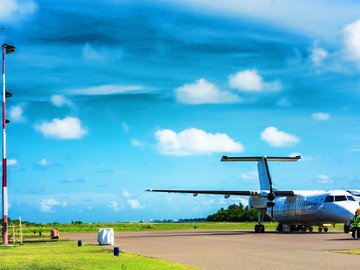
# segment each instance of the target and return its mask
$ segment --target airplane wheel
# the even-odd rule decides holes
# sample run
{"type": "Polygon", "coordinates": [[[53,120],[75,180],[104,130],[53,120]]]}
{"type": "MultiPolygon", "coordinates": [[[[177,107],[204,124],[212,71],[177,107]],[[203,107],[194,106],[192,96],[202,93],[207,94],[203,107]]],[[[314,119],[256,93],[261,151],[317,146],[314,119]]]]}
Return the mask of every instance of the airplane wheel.
{"type": "Polygon", "coordinates": [[[301,229],[302,232],[306,232],[306,227],[304,226],[302,226],[301,229]]]}
{"type": "Polygon", "coordinates": [[[313,232],[313,227],[309,227],[309,232],[313,232]]]}
{"type": "Polygon", "coordinates": [[[260,225],[260,233],[264,233],[265,232],[265,228],[264,225],[260,225]]]}
{"type": "Polygon", "coordinates": [[[319,227],[318,230],[319,233],[323,232],[322,231],[322,227],[319,227]]]}
{"type": "Polygon", "coordinates": [[[283,232],[283,225],[279,223],[276,229],[278,232],[283,232]]]}
{"type": "Polygon", "coordinates": [[[258,225],[255,225],[255,233],[259,233],[260,231],[260,225],[256,224],[258,225]]]}
{"type": "Polygon", "coordinates": [[[328,232],[328,228],[326,226],[324,229],[324,232],[328,232]]]}

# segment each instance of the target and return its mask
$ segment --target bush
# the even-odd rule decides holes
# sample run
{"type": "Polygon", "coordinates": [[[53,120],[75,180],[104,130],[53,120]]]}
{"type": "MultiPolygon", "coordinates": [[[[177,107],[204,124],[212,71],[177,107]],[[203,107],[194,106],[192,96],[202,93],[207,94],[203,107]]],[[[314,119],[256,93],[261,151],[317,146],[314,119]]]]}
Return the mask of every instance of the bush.
{"type": "Polygon", "coordinates": [[[248,207],[244,207],[240,202],[239,205],[235,204],[229,206],[226,210],[222,208],[214,214],[210,215],[207,217],[207,221],[214,222],[243,222],[247,221],[249,222],[258,220],[258,210],[256,209],[249,209],[248,207]]]}

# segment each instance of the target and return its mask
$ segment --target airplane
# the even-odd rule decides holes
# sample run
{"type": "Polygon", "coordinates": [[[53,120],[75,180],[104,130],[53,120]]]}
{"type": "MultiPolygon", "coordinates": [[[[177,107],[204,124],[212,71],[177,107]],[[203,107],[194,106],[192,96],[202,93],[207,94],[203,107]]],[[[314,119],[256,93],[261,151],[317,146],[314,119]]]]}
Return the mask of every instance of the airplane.
{"type": "Polygon", "coordinates": [[[278,223],[276,230],[280,232],[285,231],[300,231],[304,232],[308,231],[313,232],[313,226],[318,226],[318,232],[327,232],[329,225],[337,223],[344,223],[344,233],[348,227],[348,223],[352,218],[357,208],[359,208],[360,202],[356,196],[360,195],[358,191],[335,190],[323,191],[297,190],[299,191],[287,190],[278,190],[273,187],[272,180],[269,169],[268,162],[276,161],[287,162],[298,161],[302,156],[288,157],[269,157],[265,156],[245,157],[234,157],[222,156],[221,161],[224,162],[257,162],[260,190],[255,191],[221,190],[180,190],[158,189],[151,189],[145,190],[151,192],[182,193],[189,193],[195,196],[202,194],[223,195],[225,199],[234,196],[249,196],[249,207],[254,208],[258,210],[258,224],[256,224],[254,229],[256,233],[264,233],[265,229],[263,222],[266,214],[278,223]]]}

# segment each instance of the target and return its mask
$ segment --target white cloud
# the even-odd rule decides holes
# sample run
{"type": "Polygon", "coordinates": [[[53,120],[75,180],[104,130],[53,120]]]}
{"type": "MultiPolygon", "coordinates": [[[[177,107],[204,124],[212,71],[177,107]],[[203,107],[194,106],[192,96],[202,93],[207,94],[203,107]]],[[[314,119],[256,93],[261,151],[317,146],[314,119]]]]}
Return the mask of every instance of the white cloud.
{"type": "Polygon", "coordinates": [[[124,121],[121,125],[122,129],[125,133],[127,133],[131,130],[130,129],[127,123],[125,122],[124,121]]]}
{"type": "Polygon", "coordinates": [[[123,197],[127,198],[127,202],[133,210],[134,209],[140,209],[145,207],[143,206],[142,206],[138,200],[139,199],[134,198],[130,198],[132,197],[130,193],[126,190],[124,190],[122,194],[123,194],[123,197]]]}
{"type": "Polygon", "coordinates": [[[192,155],[197,155],[208,154],[218,152],[241,152],[245,149],[242,144],[233,140],[227,135],[223,133],[207,133],[200,129],[193,128],[189,128],[177,133],[175,131],[168,129],[164,129],[156,131],[155,136],[158,142],[157,145],[160,152],[165,155],[173,155],[177,156],[192,155]]]}
{"type": "Polygon", "coordinates": [[[301,157],[300,161],[312,161],[317,159],[316,157],[308,156],[302,154],[298,152],[294,152],[290,154],[289,157],[294,157],[299,156],[301,157]]]}
{"type": "Polygon", "coordinates": [[[358,20],[346,26],[343,30],[344,38],[345,54],[348,59],[354,61],[359,64],[360,64],[360,20],[358,20]]]}
{"type": "Polygon", "coordinates": [[[241,179],[248,180],[253,180],[258,179],[258,172],[256,171],[249,171],[244,173],[243,173],[240,175],[241,179]]]}
{"type": "Polygon", "coordinates": [[[256,69],[252,69],[248,70],[240,71],[235,74],[230,75],[229,78],[229,84],[231,88],[236,89],[241,91],[252,92],[272,91],[276,91],[281,90],[282,87],[280,82],[276,80],[271,82],[265,82],[256,69]]]}
{"type": "Polygon", "coordinates": [[[324,174],[321,174],[317,175],[317,180],[315,180],[319,183],[323,184],[327,184],[332,183],[332,181],[330,177],[328,175],[324,174]]]}
{"type": "Polygon", "coordinates": [[[67,202],[65,201],[58,201],[52,198],[53,199],[42,199],[40,202],[40,211],[45,212],[54,212],[53,207],[58,206],[66,207],[67,206],[67,202]]]}
{"type": "Polygon", "coordinates": [[[131,142],[132,145],[136,147],[140,147],[144,146],[144,143],[136,139],[132,139],[131,142]]]}
{"type": "Polygon", "coordinates": [[[15,159],[7,159],[7,165],[10,166],[17,166],[18,164],[17,160],[15,159]]]}
{"type": "Polygon", "coordinates": [[[37,6],[35,2],[31,0],[20,1],[16,0],[0,0],[0,20],[4,22],[11,22],[16,21],[22,18],[32,14],[37,11],[37,6]]]}
{"type": "Polygon", "coordinates": [[[320,47],[319,46],[318,42],[314,42],[311,48],[310,49],[310,56],[309,56],[312,63],[316,66],[320,66],[323,60],[327,58],[329,54],[328,53],[326,50],[320,47]]]}
{"type": "Polygon", "coordinates": [[[84,95],[108,95],[123,94],[136,93],[145,91],[147,89],[143,86],[139,85],[116,85],[110,84],[112,85],[106,85],[91,87],[72,90],[71,93],[75,94],[84,95]]]}
{"type": "Polygon", "coordinates": [[[132,195],[127,191],[126,190],[124,191],[123,192],[123,196],[127,198],[128,198],[132,195]]]}
{"type": "Polygon", "coordinates": [[[57,107],[61,107],[65,105],[69,106],[70,107],[74,105],[72,103],[69,99],[62,95],[52,95],[50,99],[52,104],[57,107]]]}
{"type": "Polygon", "coordinates": [[[58,139],[79,139],[86,135],[87,131],[81,126],[81,122],[78,118],[72,117],[67,117],[63,119],[54,119],[50,122],[44,122],[36,126],[35,128],[46,137],[58,139]]]}
{"type": "Polygon", "coordinates": [[[291,153],[290,153],[289,157],[292,157],[301,156],[301,153],[297,152],[293,152],[291,153]]]}
{"type": "Polygon", "coordinates": [[[96,61],[102,61],[106,59],[105,55],[101,53],[99,49],[97,51],[88,41],[84,46],[82,50],[82,55],[85,60],[96,61]]]}
{"type": "Polygon", "coordinates": [[[313,113],[312,116],[312,118],[318,121],[326,121],[330,119],[330,115],[326,113],[320,112],[316,112],[318,113],[313,113]]]}
{"type": "Polygon", "coordinates": [[[116,212],[119,212],[121,209],[121,207],[119,206],[117,201],[114,200],[110,202],[107,206],[111,209],[116,212]]]}
{"type": "Polygon", "coordinates": [[[25,118],[23,114],[23,106],[19,105],[15,105],[17,106],[11,106],[10,109],[9,116],[11,121],[16,122],[21,122],[25,121],[25,118]]]}
{"type": "Polygon", "coordinates": [[[237,96],[227,91],[222,91],[213,84],[202,78],[191,84],[186,84],[176,89],[175,90],[176,99],[180,102],[188,104],[210,104],[229,103],[233,103],[241,101],[240,97],[237,96]]]}
{"type": "Polygon", "coordinates": [[[68,177],[62,180],[62,181],[60,182],[69,184],[78,183],[82,183],[86,181],[82,178],[76,178],[69,176],[71,177],[68,177]]]}
{"type": "Polygon", "coordinates": [[[8,169],[13,171],[16,170],[20,170],[24,169],[20,167],[18,161],[16,159],[12,158],[11,159],[7,159],[7,165],[8,169]]]}
{"type": "Polygon", "coordinates": [[[48,166],[49,165],[49,161],[47,159],[43,158],[44,159],[41,159],[38,163],[39,166],[44,167],[48,166]]]}
{"type": "Polygon", "coordinates": [[[291,134],[289,134],[283,131],[278,130],[276,127],[271,126],[266,128],[265,129],[261,134],[261,139],[268,143],[270,145],[276,147],[289,147],[297,144],[300,140],[300,139],[295,136],[291,134]]]}
{"type": "MultiPolygon", "coordinates": [[[[268,25],[274,25],[287,28],[298,33],[301,32],[310,37],[318,37],[335,39],[337,30],[348,21],[354,18],[359,18],[359,11],[360,6],[358,1],[326,1],[326,8],[323,1],[314,1],[294,0],[290,1],[282,0],[254,0],[250,1],[246,0],[226,0],[220,1],[198,0],[172,0],[182,6],[187,5],[199,12],[204,13],[209,13],[215,16],[224,16],[238,18],[246,18],[255,21],[260,21],[268,25]]],[[[161,1],[168,2],[168,0],[163,0],[161,1]]]]}
{"type": "Polygon", "coordinates": [[[131,208],[134,209],[139,209],[143,208],[143,207],[138,200],[139,199],[128,199],[127,201],[131,208]]]}
{"type": "Polygon", "coordinates": [[[292,106],[293,102],[287,97],[282,97],[282,98],[278,100],[277,105],[281,107],[288,107],[292,106]]]}

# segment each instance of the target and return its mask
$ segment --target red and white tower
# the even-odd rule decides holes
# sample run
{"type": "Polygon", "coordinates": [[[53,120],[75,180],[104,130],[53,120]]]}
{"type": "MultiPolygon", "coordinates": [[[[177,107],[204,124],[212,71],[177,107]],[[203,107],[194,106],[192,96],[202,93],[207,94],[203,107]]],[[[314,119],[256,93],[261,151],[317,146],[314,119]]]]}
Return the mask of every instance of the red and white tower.
{"type": "Polygon", "coordinates": [[[2,28],[2,102],[2,125],[3,131],[2,142],[2,159],[3,157],[2,166],[2,215],[3,213],[2,220],[2,234],[3,244],[6,245],[8,244],[8,202],[7,179],[7,169],[6,148],[6,125],[9,121],[6,118],[6,98],[13,96],[11,93],[6,91],[5,68],[5,54],[10,54],[15,52],[15,47],[4,43],[4,33],[6,29],[2,28]]]}

